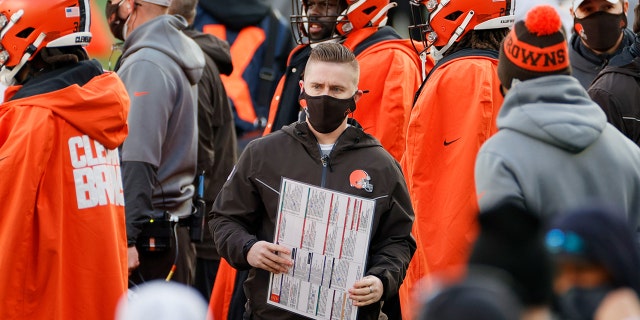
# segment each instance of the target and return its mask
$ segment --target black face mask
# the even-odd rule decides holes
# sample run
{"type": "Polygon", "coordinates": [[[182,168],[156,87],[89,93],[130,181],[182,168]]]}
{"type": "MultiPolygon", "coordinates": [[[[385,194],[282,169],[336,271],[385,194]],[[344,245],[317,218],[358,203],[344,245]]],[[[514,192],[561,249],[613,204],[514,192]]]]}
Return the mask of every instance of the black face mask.
{"type": "Polygon", "coordinates": [[[624,29],[626,26],[626,16],[624,13],[618,14],[613,14],[600,11],[581,19],[577,18],[574,19],[574,29],[591,50],[606,51],[610,49],[615,45],[624,29]]]}
{"type": "Polygon", "coordinates": [[[598,307],[607,294],[613,290],[613,287],[606,285],[590,288],[574,287],[568,290],[564,295],[559,298],[559,302],[562,315],[573,320],[592,320],[598,307]]]}
{"type": "Polygon", "coordinates": [[[123,19],[119,17],[118,13],[118,9],[124,2],[124,0],[120,1],[116,4],[112,4],[110,0],[107,0],[106,3],[105,13],[108,21],[109,21],[109,26],[110,30],[114,37],[124,42],[124,34],[123,30],[127,19],[123,19]]]}
{"type": "Polygon", "coordinates": [[[356,110],[356,105],[354,96],[346,99],[339,99],[327,95],[311,96],[302,91],[299,98],[300,104],[306,110],[307,116],[307,120],[316,131],[324,134],[333,132],[342,124],[348,114],[356,110]]]}

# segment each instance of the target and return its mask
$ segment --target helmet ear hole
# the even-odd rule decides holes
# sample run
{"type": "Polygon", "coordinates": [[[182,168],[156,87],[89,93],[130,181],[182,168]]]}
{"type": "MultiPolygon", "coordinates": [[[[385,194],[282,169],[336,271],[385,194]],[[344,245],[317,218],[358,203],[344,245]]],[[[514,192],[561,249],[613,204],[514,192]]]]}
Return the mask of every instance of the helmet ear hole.
{"type": "Polygon", "coordinates": [[[454,21],[458,19],[463,13],[462,11],[455,11],[446,16],[445,17],[446,20],[454,21]]]}
{"type": "Polygon", "coordinates": [[[25,39],[29,37],[33,32],[35,29],[31,27],[27,27],[29,28],[26,28],[16,34],[16,37],[25,39]]]}
{"type": "Polygon", "coordinates": [[[363,14],[364,13],[368,15],[370,15],[373,11],[377,9],[377,7],[376,6],[372,6],[370,7],[369,7],[363,10],[363,14]]]}

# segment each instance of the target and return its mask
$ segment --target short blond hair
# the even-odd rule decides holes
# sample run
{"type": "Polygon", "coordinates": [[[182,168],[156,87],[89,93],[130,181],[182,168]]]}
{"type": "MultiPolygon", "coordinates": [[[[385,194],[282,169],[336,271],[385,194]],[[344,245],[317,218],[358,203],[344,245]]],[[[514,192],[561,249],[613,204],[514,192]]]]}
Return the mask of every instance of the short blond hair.
{"type": "Polygon", "coordinates": [[[305,74],[310,65],[316,62],[323,62],[347,64],[354,69],[355,73],[356,85],[359,78],[359,64],[353,52],[343,45],[338,43],[328,42],[316,44],[312,49],[305,69],[305,74]]]}

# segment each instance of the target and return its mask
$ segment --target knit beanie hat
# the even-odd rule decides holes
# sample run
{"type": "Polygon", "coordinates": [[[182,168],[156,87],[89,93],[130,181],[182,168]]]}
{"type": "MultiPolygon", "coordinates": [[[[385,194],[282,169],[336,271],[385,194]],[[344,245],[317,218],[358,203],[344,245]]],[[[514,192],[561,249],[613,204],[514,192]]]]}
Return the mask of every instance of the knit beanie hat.
{"type": "Polygon", "coordinates": [[[171,0],[143,0],[141,1],[155,4],[162,6],[169,7],[171,3],[171,0]]]}
{"type": "Polygon", "coordinates": [[[541,5],[532,8],[527,14],[525,19],[517,22],[504,40],[500,47],[498,69],[498,75],[502,85],[509,90],[514,79],[521,81],[551,75],[562,74],[571,75],[567,42],[563,32],[561,19],[555,9],[549,5],[541,5]]]}

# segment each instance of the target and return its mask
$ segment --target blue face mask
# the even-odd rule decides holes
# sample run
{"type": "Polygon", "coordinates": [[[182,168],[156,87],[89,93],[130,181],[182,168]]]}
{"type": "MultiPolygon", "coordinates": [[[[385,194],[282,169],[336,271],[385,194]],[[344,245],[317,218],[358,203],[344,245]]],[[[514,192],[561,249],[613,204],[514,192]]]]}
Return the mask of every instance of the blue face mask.
{"type": "Polygon", "coordinates": [[[608,293],[614,290],[613,286],[607,285],[600,286],[588,288],[578,287],[574,287],[570,289],[563,295],[559,297],[559,304],[560,312],[564,318],[572,320],[592,320],[597,309],[602,301],[608,293]]]}

